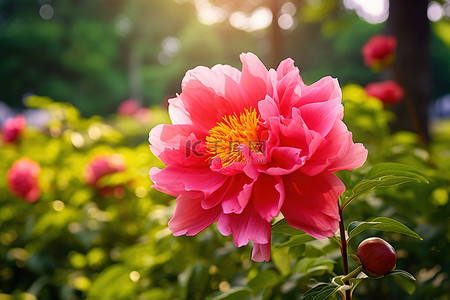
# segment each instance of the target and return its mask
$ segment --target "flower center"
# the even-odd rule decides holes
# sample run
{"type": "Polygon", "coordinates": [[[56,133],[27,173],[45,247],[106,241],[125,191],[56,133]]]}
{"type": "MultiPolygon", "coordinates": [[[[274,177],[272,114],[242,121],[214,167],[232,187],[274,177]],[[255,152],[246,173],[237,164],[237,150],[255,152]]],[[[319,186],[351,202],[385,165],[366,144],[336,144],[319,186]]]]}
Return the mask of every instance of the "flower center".
{"type": "Polygon", "coordinates": [[[237,146],[244,144],[248,146],[249,151],[262,153],[265,145],[263,141],[259,139],[258,129],[259,115],[254,108],[250,108],[238,116],[236,115],[228,115],[223,117],[223,122],[218,122],[216,126],[209,131],[209,135],[206,138],[207,153],[211,154],[213,158],[220,157],[223,167],[227,166],[232,163],[246,163],[245,157],[241,150],[237,146]]]}

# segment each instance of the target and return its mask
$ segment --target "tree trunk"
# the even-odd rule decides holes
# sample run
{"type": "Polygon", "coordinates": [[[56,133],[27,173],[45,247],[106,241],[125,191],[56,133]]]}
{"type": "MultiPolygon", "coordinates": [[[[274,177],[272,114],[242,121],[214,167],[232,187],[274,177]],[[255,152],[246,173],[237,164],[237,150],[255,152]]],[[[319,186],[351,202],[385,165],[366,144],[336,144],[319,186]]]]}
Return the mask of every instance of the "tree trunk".
{"type": "MultiPolygon", "coordinates": [[[[390,0],[389,15],[387,22],[387,34],[395,36],[398,42],[396,53],[396,66],[400,80],[399,84],[403,84],[407,95],[411,100],[416,112],[418,123],[426,141],[429,142],[428,119],[428,106],[431,97],[430,60],[430,23],[427,16],[427,12],[428,0],[390,0]]],[[[419,131],[407,110],[406,100],[394,108],[394,111],[397,115],[397,119],[393,125],[393,130],[404,130],[419,131]]]]}
{"type": "Polygon", "coordinates": [[[272,13],[272,22],[270,30],[271,30],[270,35],[271,52],[270,63],[272,68],[276,68],[280,62],[282,58],[282,47],[283,49],[282,40],[282,36],[281,29],[278,24],[278,18],[280,11],[281,4],[279,0],[270,0],[270,9],[272,13]]]}

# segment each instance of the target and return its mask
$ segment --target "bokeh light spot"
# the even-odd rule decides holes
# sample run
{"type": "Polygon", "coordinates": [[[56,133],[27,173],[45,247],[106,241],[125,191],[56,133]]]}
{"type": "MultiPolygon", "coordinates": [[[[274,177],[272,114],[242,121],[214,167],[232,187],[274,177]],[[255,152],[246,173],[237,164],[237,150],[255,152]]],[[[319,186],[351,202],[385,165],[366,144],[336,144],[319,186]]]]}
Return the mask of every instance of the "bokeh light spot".
{"type": "Polygon", "coordinates": [[[53,201],[52,206],[53,209],[58,212],[62,211],[65,207],[65,205],[62,201],[58,200],[54,200],[56,201],[53,201]]]}
{"type": "Polygon", "coordinates": [[[45,4],[41,6],[39,10],[39,14],[43,20],[48,20],[52,19],[54,15],[54,11],[53,7],[49,4],[45,4]]]}
{"type": "Polygon", "coordinates": [[[131,273],[130,271],[129,277],[131,281],[135,282],[139,280],[140,278],[140,273],[136,271],[132,271],[131,273]]]}
{"type": "Polygon", "coordinates": [[[288,30],[292,28],[294,24],[294,20],[292,16],[289,14],[282,14],[278,19],[278,24],[280,27],[280,28],[284,30],[288,30]]]}
{"type": "Polygon", "coordinates": [[[444,15],[444,10],[442,6],[438,3],[434,1],[433,1],[429,3],[427,11],[427,16],[429,20],[435,22],[440,20],[444,15]]]}

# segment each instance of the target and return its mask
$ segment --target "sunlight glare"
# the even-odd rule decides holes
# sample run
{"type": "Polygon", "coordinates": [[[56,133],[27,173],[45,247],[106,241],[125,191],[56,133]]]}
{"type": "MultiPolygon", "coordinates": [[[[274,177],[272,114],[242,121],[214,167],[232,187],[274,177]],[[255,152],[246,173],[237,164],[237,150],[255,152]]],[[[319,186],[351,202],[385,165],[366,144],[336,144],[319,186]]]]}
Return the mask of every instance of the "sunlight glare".
{"type": "Polygon", "coordinates": [[[438,3],[434,1],[433,1],[429,3],[427,11],[427,16],[430,21],[435,22],[440,20],[444,15],[444,10],[442,6],[438,3]]]}
{"type": "Polygon", "coordinates": [[[389,4],[388,0],[344,0],[344,5],[347,9],[351,9],[355,10],[358,15],[366,21],[373,24],[377,23],[381,23],[387,20],[389,12],[389,4]]]}
{"type": "Polygon", "coordinates": [[[260,7],[254,11],[250,16],[241,11],[236,12],[232,13],[229,19],[230,24],[234,27],[238,29],[243,30],[250,32],[261,30],[267,28],[272,22],[272,14],[269,8],[264,7],[260,7]]]}
{"type": "Polygon", "coordinates": [[[226,15],[225,11],[221,7],[215,6],[212,4],[207,0],[195,0],[195,4],[197,12],[197,19],[202,23],[206,25],[211,25],[213,24],[222,22],[226,17],[226,15]]]}

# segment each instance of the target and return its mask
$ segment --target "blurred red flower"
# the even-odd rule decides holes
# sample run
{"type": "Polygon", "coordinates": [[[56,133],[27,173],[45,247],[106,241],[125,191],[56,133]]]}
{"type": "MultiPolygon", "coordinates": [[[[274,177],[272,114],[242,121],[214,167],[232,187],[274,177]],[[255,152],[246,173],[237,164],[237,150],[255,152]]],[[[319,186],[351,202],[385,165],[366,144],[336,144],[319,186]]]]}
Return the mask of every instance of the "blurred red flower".
{"type": "Polygon", "coordinates": [[[20,115],[16,116],[17,117],[7,119],[3,124],[2,127],[2,138],[4,143],[11,143],[17,140],[20,136],[26,126],[26,120],[24,116],[20,115]]]}
{"type": "Polygon", "coordinates": [[[345,191],[345,186],[333,172],[361,166],[366,161],[367,151],[363,145],[353,143],[352,136],[343,122],[343,107],[341,103],[341,90],[336,79],[326,77],[309,86],[305,85],[292,59],[283,60],[277,68],[268,70],[253,53],[241,54],[242,71],[228,65],[217,65],[211,68],[201,67],[188,71],[182,82],[182,93],[169,101],[169,113],[173,124],[161,124],[151,130],[149,138],[152,152],[168,166],[164,169],[152,168],[150,173],[155,189],[177,197],[177,206],[168,228],[176,235],[195,235],[216,221],[220,232],[225,235],[232,234],[235,245],[240,247],[252,240],[254,245],[252,259],[256,261],[270,260],[271,243],[271,221],[281,213],[292,227],[300,229],[317,238],[326,238],[334,235],[338,228],[339,220],[338,197],[345,191]]]}
{"type": "Polygon", "coordinates": [[[138,101],[137,101],[133,99],[129,99],[124,101],[119,105],[118,110],[118,114],[120,115],[124,115],[131,116],[138,112],[138,111],[141,107],[138,101]]]}
{"type": "Polygon", "coordinates": [[[98,188],[98,182],[102,177],[106,175],[124,171],[126,169],[125,164],[123,157],[119,154],[101,154],[93,158],[85,168],[83,173],[85,181],[90,185],[98,188]]]}
{"type": "Polygon", "coordinates": [[[22,198],[28,202],[32,203],[38,200],[41,193],[41,191],[38,185],[38,176],[41,170],[40,166],[37,162],[33,161],[28,158],[21,158],[13,163],[11,167],[7,172],[7,178],[8,186],[12,193],[17,196],[22,198]]]}
{"type": "Polygon", "coordinates": [[[364,60],[365,65],[370,67],[376,71],[379,71],[390,65],[394,60],[394,54],[397,43],[396,37],[390,36],[386,36],[378,34],[369,39],[367,43],[362,47],[362,53],[364,60]]]}
{"type": "Polygon", "coordinates": [[[368,95],[379,99],[388,106],[393,105],[400,101],[404,95],[404,90],[396,81],[390,80],[389,81],[369,83],[365,88],[365,90],[368,95]]]}

